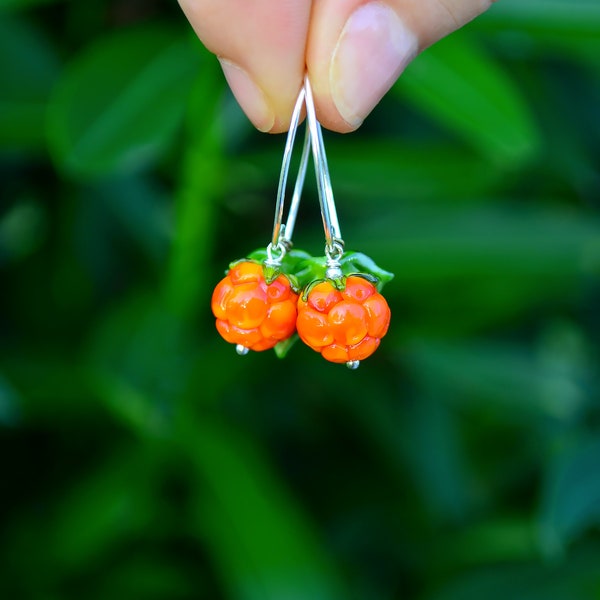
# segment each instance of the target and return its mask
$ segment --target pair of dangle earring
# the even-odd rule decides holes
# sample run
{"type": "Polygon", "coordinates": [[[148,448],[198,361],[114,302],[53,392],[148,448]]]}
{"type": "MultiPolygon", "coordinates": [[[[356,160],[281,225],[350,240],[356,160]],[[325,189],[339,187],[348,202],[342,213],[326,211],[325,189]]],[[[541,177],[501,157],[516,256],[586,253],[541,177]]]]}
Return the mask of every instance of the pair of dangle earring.
{"type": "Polygon", "coordinates": [[[228,342],[234,344],[239,355],[274,348],[278,356],[283,357],[298,338],[330,362],[344,363],[353,370],[376,350],[388,330],[391,314],[388,304],[379,291],[394,275],[378,267],[369,257],[361,253],[345,251],[332,190],[321,127],[316,117],[310,81],[306,78],[295,105],[284,151],[277,195],[272,237],[268,245],[231,264],[225,278],[215,287],[211,304],[218,332],[228,342]],[[325,236],[325,255],[317,257],[293,248],[292,239],[311,149],[314,163],[318,195],[325,236]],[[286,187],[293,149],[303,107],[306,107],[306,129],[298,173],[286,222],[283,221],[286,187]]]}

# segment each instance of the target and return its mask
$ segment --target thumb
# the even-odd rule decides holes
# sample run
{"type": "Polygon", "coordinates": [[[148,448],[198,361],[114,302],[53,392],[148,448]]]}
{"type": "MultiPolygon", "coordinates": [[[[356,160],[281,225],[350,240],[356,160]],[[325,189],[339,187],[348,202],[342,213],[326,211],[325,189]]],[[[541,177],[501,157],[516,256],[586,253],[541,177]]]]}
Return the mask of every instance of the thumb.
{"type": "Polygon", "coordinates": [[[466,23],[487,9],[494,0],[374,0],[367,2],[363,0],[322,0],[313,4],[307,50],[307,65],[320,120],[325,127],[342,133],[356,129],[394,83],[409,62],[423,49],[466,23]]]}

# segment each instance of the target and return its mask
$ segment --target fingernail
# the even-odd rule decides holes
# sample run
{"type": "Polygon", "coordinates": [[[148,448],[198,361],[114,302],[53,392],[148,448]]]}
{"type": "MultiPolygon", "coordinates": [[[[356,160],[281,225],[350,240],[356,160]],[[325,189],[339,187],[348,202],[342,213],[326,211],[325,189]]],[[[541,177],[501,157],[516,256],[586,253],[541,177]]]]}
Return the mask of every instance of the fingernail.
{"type": "Polygon", "coordinates": [[[275,116],[274,112],[270,106],[264,93],[254,82],[245,70],[236,64],[226,59],[218,58],[229,86],[238,102],[248,117],[252,122],[256,128],[263,132],[267,132],[272,129],[275,121],[275,116]]]}
{"type": "Polygon", "coordinates": [[[337,109],[346,122],[354,128],[358,127],[396,80],[409,61],[416,55],[418,45],[416,37],[406,26],[394,10],[380,2],[371,2],[356,9],[347,20],[335,48],[330,66],[329,79],[331,94],[337,109]]]}

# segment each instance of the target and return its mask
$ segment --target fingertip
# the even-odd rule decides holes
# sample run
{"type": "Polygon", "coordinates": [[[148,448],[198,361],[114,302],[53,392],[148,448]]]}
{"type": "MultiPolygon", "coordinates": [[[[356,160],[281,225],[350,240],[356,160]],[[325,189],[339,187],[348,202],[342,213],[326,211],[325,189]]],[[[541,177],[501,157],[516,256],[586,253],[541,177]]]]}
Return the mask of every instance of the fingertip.
{"type": "Polygon", "coordinates": [[[356,130],[391,87],[417,53],[485,11],[494,0],[322,0],[314,4],[307,50],[307,62],[317,104],[317,112],[325,127],[341,132],[356,130]]]}
{"type": "Polygon", "coordinates": [[[386,3],[376,0],[347,7],[350,12],[341,15],[335,3],[324,4],[323,13],[318,15],[313,37],[309,41],[309,67],[317,101],[318,111],[324,127],[343,133],[353,131],[360,127],[364,120],[394,83],[400,74],[418,51],[418,41],[416,36],[393,8],[386,3]],[[338,19],[337,25],[333,26],[332,19],[338,19]]]}
{"type": "MultiPolygon", "coordinates": [[[[289,130],[294,106],[302,85],[302,79],[301,77],[297,89],[293,95],[290,102],[286,102],[282,107],[281,111],[276,113],[275,120],[272,128],[267,133],[277,134],[286,132],[289,130]]],[[[305,117],[305,110],[303,109],[300,116],[299,123],[302,123],[305,117]]]]}
{"type": "Polygon", "coordinates": [[[266,132],[272,131],[276,123],[276,115],[266,95],[258,84],[257,85],[247,71],[237,64],[230,60],[219,56],[219,61],[225,77],[230,88],[234,96],[245,113],[253,124],[259,131],[266,132]]]}
{"type": "Polygon", "coordinates": [[[329,88],[333,102],[342,119],[353,129],[357,129],[394,83],[411,59],[415,56],[418,46],[417,39],[394,10],[386,4],[379,2],[371,2],[360,6],[351,13],[344,25],[333,52],[328,71],[329,88]]]}
{"type": "Polygon", "coordinates": [[[229,87],[239,105],[248,118],[257,129],[262,132],[275,134],[284,132],[289,129],[293,104],[300,90],[301,78],[299,73],[298,78],[298,89],[289,97],[282,97],[279,90],[269,93],[268,86],[261,86],[252,75],[243,68],[231,60],[219,57],[219,61],[229,87]]]}
{"type": "Polygon", "coordinates": [[[315,93],[313,87],[313,92],[317,119],[324,128],[334,132],[343,134],[352,132],[358,129],[362,124],[364,120],[356,121],[353,123],[348,123],[341,115],[333,102],[329,93],[323,94],[315,93]]]}
{"type": "Polygon", "coordinates": [[[288,129],[295,99],[303,79],[305,68],[305,50],[311,4],[305,0],[286,0],[280,3],[269,0],[254,0],[250,3],[237,0],[178,0],[199,37],[207,48],[219,57],[225,77],[232,92],[244,112],[259,131],[276,133],[288,129]]]}

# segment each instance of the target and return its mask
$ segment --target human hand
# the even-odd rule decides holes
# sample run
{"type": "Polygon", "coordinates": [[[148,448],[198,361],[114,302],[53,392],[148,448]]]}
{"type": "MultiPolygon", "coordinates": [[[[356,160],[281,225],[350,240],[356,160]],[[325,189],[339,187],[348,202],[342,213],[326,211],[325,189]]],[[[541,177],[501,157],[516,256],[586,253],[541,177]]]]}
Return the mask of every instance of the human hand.
{"type": "Polygon", "coordinates": [[[312,86],[318,117],[324,127],[339,132],[348,132],[356,129],[394,83],[406,66],[420,51],[466,23],[487,9],[494,0],[359,0],[179,0],[181,6],[202,42],[218,56],[230,88],[249,119],[261,131],[276,133],[288,130],[293,107],[307,70],[312,86]]]}

